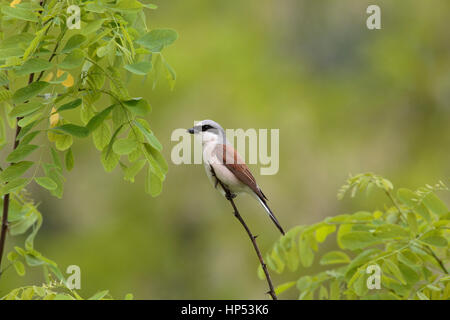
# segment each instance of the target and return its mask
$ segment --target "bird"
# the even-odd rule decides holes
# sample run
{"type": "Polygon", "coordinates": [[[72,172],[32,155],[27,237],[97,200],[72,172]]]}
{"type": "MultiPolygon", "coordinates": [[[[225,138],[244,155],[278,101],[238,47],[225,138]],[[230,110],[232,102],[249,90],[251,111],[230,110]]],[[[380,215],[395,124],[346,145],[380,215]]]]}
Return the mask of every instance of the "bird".
{"type": "Polygon", "coordinates": [[[284,231],[274,214],[267,204],[268,199],[262,191],[249,169],[241,157],[231,144],[228,143],[224,129],[216,122],[212,120],[202,120],[187,131],[202,142],[202,154],[203,162],[207,176],[215,188],[219,190],[221,194],[229,200],[235,198],[238,194],[247,193],[254,197],[260,204],[281,233],[285,235],[284,231]],[[218,189],[218,184],[222,187],[218,189]]]}

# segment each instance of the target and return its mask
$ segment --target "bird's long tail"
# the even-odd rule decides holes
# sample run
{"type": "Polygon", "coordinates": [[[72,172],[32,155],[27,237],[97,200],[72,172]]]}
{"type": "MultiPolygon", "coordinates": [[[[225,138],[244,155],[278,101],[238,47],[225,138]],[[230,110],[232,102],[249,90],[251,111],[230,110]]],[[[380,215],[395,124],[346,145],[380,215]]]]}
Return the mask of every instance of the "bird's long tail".
{"type": "Polygon", "coordinates": [[[275,216],[271,210],[268,206],[265,199],[263,199],[257,195],[256,196],[260,203],[266,211],[269,216],[279,230],[284,236],[286,234],[275,216]]]}

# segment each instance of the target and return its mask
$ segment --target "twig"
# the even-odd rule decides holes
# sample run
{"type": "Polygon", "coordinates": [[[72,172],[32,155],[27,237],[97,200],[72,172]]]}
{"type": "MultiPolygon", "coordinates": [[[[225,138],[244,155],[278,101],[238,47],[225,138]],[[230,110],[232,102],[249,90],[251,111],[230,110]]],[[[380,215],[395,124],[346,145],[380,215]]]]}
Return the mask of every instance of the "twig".
{"type": "Polygon", "coordinates": [[[429,246],[425,246],[425,247],[437,262],[441,268],[444,272],[446,274],[448,274],[448,272],[443,262],[435,253],[429,246]]]}
{"type": "MultiPolygon", "coordinates": [[[[6,240],[6,236],[8,229],[8,215],[9,211],[10,193],[4,194],[3,204],[3,209],[1,229],[0,238],[0,272],[1,270],[1,264],[6,240]]],[[[17,138],[21,130],[21,128],[18,123],[23,117],[18,117],[16,120],[16,130],[14,139],[13,150],[17,148],[19,144],[19,140],[17,138]]],[[[34,79],[34,73],[30,74],[28,84],[32,83],[34,79]]],[[[1,271],[0,274],[1,276],[1,271]]]]}
{"type": "Polygon", "coordinates": [[[235,204],[233,199],[235,196],[230,191],[216,176],[213,168],[211,167],[212,173],[216,180],[221,186],[225,193],[227,199],[231,204],[234,210],[234,214],[246,231],[252,243],[257,255],[263,270],[269,287],[269,291],[267,293],[271,296],[273,300],[278,300],[272,283],[271,278],[256,241],[257,236],[254,236],[240,214],[235,204]]]}

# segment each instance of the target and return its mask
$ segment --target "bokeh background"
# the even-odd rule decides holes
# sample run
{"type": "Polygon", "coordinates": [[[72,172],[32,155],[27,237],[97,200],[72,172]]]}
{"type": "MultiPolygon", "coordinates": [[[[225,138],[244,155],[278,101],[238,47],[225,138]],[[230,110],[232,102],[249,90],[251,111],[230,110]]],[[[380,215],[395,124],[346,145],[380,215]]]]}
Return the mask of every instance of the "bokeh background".
{"type": "MultiPolygon", "coordinates": [[[[258,262],[247,236],[232,214],[229,204],[210,187],[202,165],[175,165],[170,162],[170,152],[175,143],[169,140],[173,129],[191,127],[194,120],[215,119],[226,128],[280,128],[280,171],[274,176],[260,176],[258,164],[251,167],[283,226],[288,229],[297,225],[317,222],[325,217],[364,209],[373,210],[387,202],[377,193],[338,201],[335,194],[349,174],[371,171],[385,176],[397,186],[405,186],[412,189],[441,180],[448,183],[450,175],[450,19],[450,2],[446,0],[423,1],[305,0],[251,0],[247,1],[174,0],[156,2],[160,9],[148,12],[149,27],[173,27],[180,35],[175,44],[165,50],[165,56],[179,76],[173,92],[162,82],[152,92],[150,81],[131,80],[130,86],[132,94],[148,97],[154,108],[148,119],[164,146],[164,153],[169,162],[169,170],[162,194],[153,199],[144,192],[143,173],[133,185],[125,182],[119,167],[111,174],[104,173],[100,158],[91,141],[76,139],[74,146],[75,169],[68,173],[63,200],[58,200],[39,188],[31,189],[44,215],[44,225],[36,240],[36,247],[47,256],[56,261],[63,270],[74,263],[82,268],[82,296],[89,296],[99,290],[108,289],[115,298],[122,298],[131,291],[137,299],[265,299],[266,282],[258,279],[256,273],[258,262]],[[366,27],[366,9],[369,4],[378,4],[382,11],[382,29],[370,31],[366,27]]],[[[255,201],[249,197],[242,197],[236,202],[265,252],[279,238],[278,232],[255,201]]],[[[1,295],[10,288],[43,280],[41,270],[30,270],[24,278],[16,276],[12,270],[2,280],[1,295]]],[[[275,284],[313,272],[316,265],[311,269],[300,270],[294,274],[274,275],[275,284]]],[[[293,290],[280,298],[297,298],[293,290]]],[[[7,247],[15,245],[9,237],[7,247]]]]}

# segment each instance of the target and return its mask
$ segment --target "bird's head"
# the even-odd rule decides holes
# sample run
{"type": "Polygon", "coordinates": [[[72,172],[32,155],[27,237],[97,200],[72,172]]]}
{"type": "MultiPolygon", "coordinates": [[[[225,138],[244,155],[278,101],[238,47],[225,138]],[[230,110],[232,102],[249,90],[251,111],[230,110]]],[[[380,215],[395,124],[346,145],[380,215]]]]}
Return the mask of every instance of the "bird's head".
{"type": "Polygon", "coordinates": [[[201,139],[202,143],[206,143],[214,141],[218,141],[222,140],[221,143],[225,143],[226,139],[225,132],[223,128],[216,122],[212,120],[202,120],[204,121],[197,122],[194,127],[188,129],[188,132],[201,139]]]}

